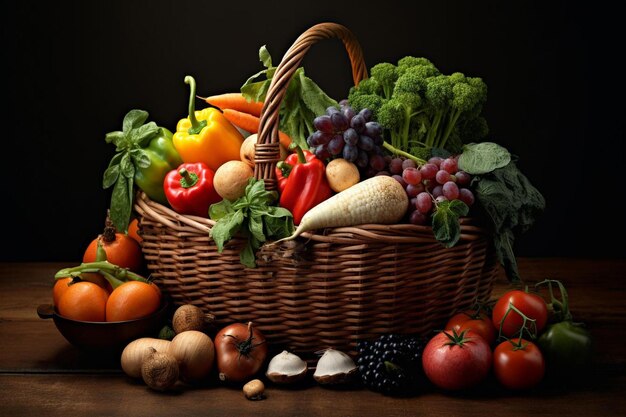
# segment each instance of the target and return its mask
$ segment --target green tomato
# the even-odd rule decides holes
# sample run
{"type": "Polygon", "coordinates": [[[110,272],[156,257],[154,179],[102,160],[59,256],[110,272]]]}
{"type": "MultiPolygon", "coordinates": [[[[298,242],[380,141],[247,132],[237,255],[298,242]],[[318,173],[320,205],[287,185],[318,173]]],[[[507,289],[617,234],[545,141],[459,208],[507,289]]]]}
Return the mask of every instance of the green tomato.
{"type": "Polygon", "coordinates": [[[539,338],[537,342],[543,352],[549,372],[571,374],[584,368],[591,362],[592,346],[592,337],[583,325],[574,323],[568,320],[556,323],[549,326],[546,330],[539,338]]]}

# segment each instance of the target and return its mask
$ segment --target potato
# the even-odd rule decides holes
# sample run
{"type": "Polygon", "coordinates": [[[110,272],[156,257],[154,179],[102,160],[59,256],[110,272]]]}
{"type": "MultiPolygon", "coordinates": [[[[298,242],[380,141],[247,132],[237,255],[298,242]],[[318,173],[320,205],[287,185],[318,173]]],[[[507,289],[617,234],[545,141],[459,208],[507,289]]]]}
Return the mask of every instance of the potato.
{"type": "Polygon", "coordinates": [[[253,169],[245,162],[237,160],[229,161],[220,166],[215,173],[213,182],[215,190],[222,198],[233,201],[244,195],[248,179],[254,175],[253,169]]]}
{"type": "Polygon", "coordinates": [[[340,192],[358,183],[360,179],[359,171],[356,165],[342,158],[338,158],[329,162],[326,168],[326,177],[332,190],[336,192],[340,192]]]}
{"type": "MultiPolygon", "coordinates": [[[[258,134],[252,134],[244,141],[240,149],[240,159],[254,169],[254,161],[255,149],[254,145],[256,144],[258,138],[258,134]]],[[[280,160],[283,160],[287,157],[288,153],[287,149],[281,144],[280,147],[280,160]]]]}

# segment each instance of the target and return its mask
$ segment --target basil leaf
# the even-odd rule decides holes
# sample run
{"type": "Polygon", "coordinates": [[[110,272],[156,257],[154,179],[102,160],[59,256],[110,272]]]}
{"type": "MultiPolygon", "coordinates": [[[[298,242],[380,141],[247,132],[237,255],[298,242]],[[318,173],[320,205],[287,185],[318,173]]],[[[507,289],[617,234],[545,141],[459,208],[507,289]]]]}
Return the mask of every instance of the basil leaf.
{"type": "Polygon", "coordinates": [[[119,232],[126,233],[130,219],[130,215],[132,210],[132,190],[133,182],[121,174],[117,180],[111,196],[110,212],[111,220],[119,232]]]}
{"type": "Polygon", "coordinates": [[[461,204],[453,204],[449,201],[444,201],[437,204],[436,210],[432,218],[433,233],[434,233],[436,239],[446,247],[449,248],[455,245],[460,238],[460,231],[459,216],[461,212],[467,214],[469,209],[466,204],[458,200],[451,202],[453,203],[457,201],[461,204]]]}
{"type": "Polygon", "coordinates": [[[212,204],[209,209],[209,216],[213,221],[218,221],[227,215],[233,212],[232,203],[228,200],[225,199],[220,202],[212,204]]]}
{"type": "Polygon", "coordinates": [[[252,237],[256,240],[263,243],[266,239],[265,234],[264,236],[263,220],[261,215],[251,215],[248,219],[248,228],[252,237]]]}
{"type": "Polygon", "coordinates": [[[255,252],[257,248],[253,248],[252,242],[249,240],[240,253],[240,262],[245,266],[249,268],[256,268],[256,262],[255,264],[256,257],[255,252]]]}
{"type": "Polygon", "coordinates": [[[459,169],[473,175],[478,175],[488,173],[505,166],[511,161],[511,154],[503,147],[497,144],[490,142],[484,142],[476,144],[468,144],[463,147],[463,152],[460,156],[458,162],[459,169]]]}
{"type": "Polygon", "coordinates": [[[137,128],[144,124],[147,119],[149,115],[146,111],[142,110],[134,109],[128,112],[125,116],[123,122],[123,132],[127,135],[133,128],[137,128]]]}
{"type": "Polygon", "coordinates": [[[127,178],[134,178],[135,168],[133,164],[129,153],[125,153],[127,154],[124,154],[121,160],[120,165],[121,173],[127,178]]]}
{"type": "Polygon", "coordinates": [[[115,132],[110,132],[105,135],[105,139],[106,143],[112,143],[119,147],[125,140],[125,136],[124,132],[118,131],[113,131],[115,132]]]}
{"type": "Polygon", "coordinates": [[[131,151],[131,156],[133,161],[136,166],[143,169],[148,168],[151,164],[151,160],[147,152],[141,149],[133,149],[135,150],[131,151]]]}
{"type": "Polygon", "coordinates": [[[221,253],[224,248],[224,243],[232,238],[240,229],[244,220],[243,212],[239,210],[228,214],[220,219],[211,229],[210,236],[215,242],[219,252],[221,253]]]}
{"type": "Polygon", "coordinates": [[[145,148],[154,137],[160,132],[160,128],[153,122],[149,122],[148,124],[144,124],[136,128],[132,129],[130,133],[131,141],[141,148],[145,148]]]}
{"type": "Polygon", "coordinates": [[[103,177],[103,188],[106,189],[112,186],[118,179],[120,172],[120,167],[118,163],[117,165],[113,165],[108,167],[105,171],[103,177]]]}

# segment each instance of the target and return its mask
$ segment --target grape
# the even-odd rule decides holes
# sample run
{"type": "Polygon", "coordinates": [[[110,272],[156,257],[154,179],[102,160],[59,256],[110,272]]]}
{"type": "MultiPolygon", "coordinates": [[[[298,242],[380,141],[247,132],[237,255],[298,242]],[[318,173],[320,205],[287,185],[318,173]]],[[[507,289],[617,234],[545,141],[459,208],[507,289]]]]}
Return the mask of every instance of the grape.
{"type": "Polygon", "coordinates": [[[457,161],[453,158],[447,158],[441,162],[440,167],[443,170],[447,171],[448,173],[453,174],[457,172],[458,170],[458,165],[457,161]]]}
{"type": "Polygon", "coordinates": [[[439,170],[436,175],[435,178],[437,182],[438,183],[442,185],[449,181],[450,181],[450,173],[444,170],[439,170]]]}
{"type": "Polygon", "coordinates": [[[342,99],[338,104],[341,106],[348,106],[349,104],[349,103],[348,99],[342,99]]]}
{"type": "Polygon", "coordinates": [[[416,209],[423,213],[429,213],[432,208],[432,197],[426,192],[421,192],[423,193],[419,193],[416,197],[416,209]]]}
{"type": "Polygon", "coordinates": [[[448,201],[446,197],[442,195],[437,197],[436,197],[435,201],[437,204],[441,203],[445,201],[448,201]]]}
{"type": "Polygon", "coordinates": [[[365,171],[365,176],[366,178],[370,178],[374,176],[378,173],[378,170],[375,169],[370,166],[368,166],[365,171]]]}
{"type": "Polygon", "coordinates": [[[333,133],[333,127],[330,116],[326,115],[321,115],[323,116],[316,117],[313,122],[314,127],[319,131],[326,133],[333,133]]]}
{"type": "Polygon", "coordinates": [[[469,184],[471,180],[471,176],[469,174],[464,171],[458,171],[455,175],[457,181],[456,181],[458,185],[467,185],[469,184]]]}
{"type": "Polygon", "coordinates": [[[390,172],[393,174],[401,174],[402,172],[402,160],[399,158],[395,158],[390,161],[389,166],[390,172]]]}
{"type": "Polygon", "coordinates": [[[315,154],[317,158],[323,161],[331,156],[326,146],[318,146],[315,151],[315,154]]]}
{"type": "Polygon", "coordinates": [[[367,153],[363,150],[359,150],[358,153],[357,160],[356,158],[355,164],[360,168],[365,168],[368,166],[369,160],[367,153]]]}
{"type": "Polygon", "coordinates": [[[349,127],[343,134],[344,141],[348,144],[356,146],[359,140],[359,136],[357,132],[353,129],[349,127]]]}
{"type": "Polygon", "coordinates": [[[412,185],[414,184],[408,184],[406,188],[406,192],[409,197],[415,197],[420,193],[424,191],[424,188],[422,184],[412,185]]]}
{"type": "Polygon", "coordinates": [[[409,214],[413,212],[416,208],[416,199],[415,197],[411,197],[409,201],[409,205],[407,213],[409,214]]]}
{"type": "Polygon", "coordinates": [[[407,184],[406,183],[402,177],[402,176],[395,174],[391,176],[395,179],[404,187],[402,188],[406,188],[407,184]]]}
{"type": "Polygon", "coordinates": [[[366,123],[365,120],[362,115],[358,114],[352,118],[350,122],[350,126],[359,133],[362,133],[365,128],[366,123]]]}
{"type": "Polygon", "coordinates": [[[407,167],[409,168],[405,168],[402,174],[403,178],[406,182],[408,184],[416,185],[420,183],[421,181],[421,176],[420,171],[413,167],[407,167]]]}
{"type": "Polygon", "coordinates": [[[377,154],[370,157],[370,166],[377,171],[383,171],[386,166],[386,162],[384,157],[378,154],[377,154]]]}
{"type": "Polygon", "coordinates": [[[344,107],[343,108],[343,113],[344,115],[347,119],[349,121],[354,117],[356,113],[355,112],[351,107],[347,106],[346,106],[344,107]]]}
{"type": "Polygon", "coordinates": [[[422,176],[423,179],[431,179],[435,178],[436,174],[437,174],[438,168],[435,164],[427,163],[420,168],[420,172],[422,176]]]}
{"type": "Polygon", "coordinates": [[[344,147],[343,150],[342,154],[343,158],[351,162],[355,162],[358,156],[358,149],[355,145],[347,143],[344,147]]]}
{"type": "Polygon", "coordinates": [[[366,120],[364,121],[368,122],[371,120],[372,116],[372,112],[370,109],[366,108],[364,108],[358,113],[366,120]]]}
{"type": "Polygon", "coordinates": [[[347,129],[349,124],[348,120],[343,113],[342,113],[338,111],[330,115],[331,122],[336,132],[337,131],[342,132],[347,129]]]}
{"type": "Polygon", "coordinates": [[[361,135],[357,146],[365,151],[371,151],[375,146],[374,141],[369,136],[365,136],[361,135]]]}
{"type": "Polygon", "coordinates": [[[378,176],[391,176],[391,174],[387,171],[386,171],[382,170],[384,171],[380,171],[375,175],[378,176]]]}
{"type": "Polygon", "coordinates": [[[431,194],[432,192],[433,197],[437,198],[438,197],[443,195],[443,187],[442,185],[438,185],[433,188],[431,194]]]}
{"type": "MultiPolygon", "coordinates": [[[[381,136],[373,137],[374,143],[377,147],[381,147],[383,144],[384,140],[381,136]]],[[[381,150],[382,152],[382,149],[381,150]]]]}
{"type": "Polygon", "coordinates": [[[469,206],[472,206],[475,200],[475,198],[471,190],[470,190],[466,188],[461,188],[459,191],[459,195],[458,199],[460,200],[469,206]]]}
{"type": "Polygon", "coordinates": [[[373,138],[381,137],[382,133],[382,127],[379,123],[375,122],[367,122],[365,125],[365,134],[373,138]]]}
{"type": "Polygon", "coordinates": [[[412,159],[408,159],[408,158],[404,160],[403,159],[402,167],[403,169],[412,168],[417,168],[417,164],[412,159]]]}
{"type": "Polygon", "coordinates": [[[331,155],[335,156],[339,155],[342,152],[345,142],[342,134],[337,134],[330,140],[327,146],[329,151],[331,155]]]}
{"type": "Polygon", "coordinates": [[[309,135],[309,136],[306,141],[309,146],[310,147],[317,146],[312,143],[312,141],[313,135],[309,135]]]}
{"type": "Polygon", "coordinates": [[[416,209],[416,210],[412,212],[409,218],[409,222],[412,224],[417,225],[426,225],[428,220],[426,216],[416,209]]]}
{"type": "Polygon", "coordinates": [[[432,157],[428,160],[428,164],[429,163],[436,165],[438,167],[439,167],[443,159],[443,158],[435,156],[436,157],[432,157]]]}
{"type": "Polygon", "coordinates": [[[455,182],[449,181],[444,184],[442,188],[443,192],[443,195],[449,200],[454,200],[458,199],[459,195],[459,189],[455,182]]]}
{"type": "Polygon", "coordinates": [[[313,133],[312,142],[316,145],[325,145],[331,140],[333,136],[332,134],[324,133],[320,131],[317,131],[313,133]]]}
{"type": "Polygon", "coordinates": [[[331,106],[326,109],[326,111],[327,115],[332,116],[332,114],[338,113],[341,111],[334,106],[331,106]]]}

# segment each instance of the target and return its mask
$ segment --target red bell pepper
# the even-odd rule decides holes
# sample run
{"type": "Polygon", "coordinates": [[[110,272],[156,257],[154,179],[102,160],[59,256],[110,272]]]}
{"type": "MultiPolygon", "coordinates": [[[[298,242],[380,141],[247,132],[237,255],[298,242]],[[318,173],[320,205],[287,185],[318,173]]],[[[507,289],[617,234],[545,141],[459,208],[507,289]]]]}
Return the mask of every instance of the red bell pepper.
{"type": "Polygon", "coordinates": [[[295,152],[287,157],[284,162],[278,164],[276,170],[276,175],[278,182],[278,187],[281,194],[280,201],[281,206],[291,211],[293,215],[294,224],[299,224],[305,213],[318,204],[327,199],[333,194],[326,178],[325,171],[325,166],[323,162],[315,157],[315,155],[308,151],[302,151],[299,147],[295,147],[295,152]]]}
{"type": "Polygon", "coordinates": [[[173,209],[180,214],[186,214],[207,217],[210,205],[223,200],[215,190],[213,184],[214,172],[205,163],[199,162],[197,163],[185,163],[181,165],[175,170],[170,171],[165,177],[163,186],[167,200],[173,209]]]}

